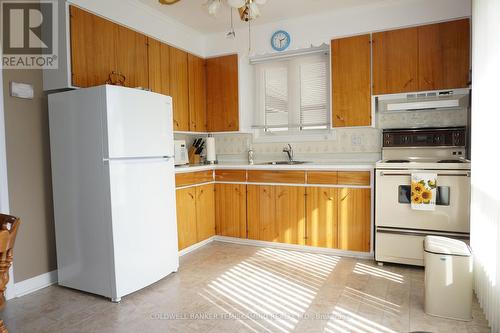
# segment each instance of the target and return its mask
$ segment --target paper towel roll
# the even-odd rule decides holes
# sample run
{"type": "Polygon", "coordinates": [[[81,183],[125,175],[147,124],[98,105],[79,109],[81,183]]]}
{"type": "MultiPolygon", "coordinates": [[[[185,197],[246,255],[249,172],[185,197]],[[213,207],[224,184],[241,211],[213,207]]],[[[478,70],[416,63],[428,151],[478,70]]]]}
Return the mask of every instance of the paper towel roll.
{"type": "Polygon", "coordinates": [[[208,162],[215,162],[216,160],[215,137],[207,137],[206,140],[206,158],[208,162]]]}

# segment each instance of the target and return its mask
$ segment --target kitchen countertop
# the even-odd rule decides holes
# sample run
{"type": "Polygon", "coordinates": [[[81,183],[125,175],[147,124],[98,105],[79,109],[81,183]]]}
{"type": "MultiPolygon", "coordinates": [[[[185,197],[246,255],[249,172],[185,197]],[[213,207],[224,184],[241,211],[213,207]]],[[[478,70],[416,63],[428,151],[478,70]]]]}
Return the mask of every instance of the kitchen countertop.
{"type": "Polygon", "coordinates": [[[369,171],[374,170],[375,162],[371,161],[351,162],[322,162],[318,163],[314,162],[310,162],[302,164],[288,165],[273,165],[258,163],[252,165],[242,162],[225,162],[214,165],[197,165],[179,166],[175,167],[175,173],[181,173],[192,172],[209,170],[220,169],[232,169],[255,170],[352,170],[369,171]]]}

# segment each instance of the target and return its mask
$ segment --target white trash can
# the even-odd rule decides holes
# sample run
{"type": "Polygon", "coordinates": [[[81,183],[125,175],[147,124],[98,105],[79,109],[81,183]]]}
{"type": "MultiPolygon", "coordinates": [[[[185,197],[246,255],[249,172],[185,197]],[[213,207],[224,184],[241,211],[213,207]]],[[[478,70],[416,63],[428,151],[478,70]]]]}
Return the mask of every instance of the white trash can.
{"type": "Polygon", "coordinates": [[[424,309],[427,314],[435,316],[459,320],[468,321],[472,320],[473,275],[472,266],[472,255],[469,246],[463,242],[458,240],[444,237],[432,236],[426,236],[424,242],[425,284],[425,302],[424,309]]]}

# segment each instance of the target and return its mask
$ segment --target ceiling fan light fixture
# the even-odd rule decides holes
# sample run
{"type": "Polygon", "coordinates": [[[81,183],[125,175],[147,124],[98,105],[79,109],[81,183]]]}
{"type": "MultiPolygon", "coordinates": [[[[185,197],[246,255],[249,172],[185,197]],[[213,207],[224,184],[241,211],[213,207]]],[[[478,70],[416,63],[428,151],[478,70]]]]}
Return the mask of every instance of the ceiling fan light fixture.
{"type": "Polygon", "coordinates": [[[208,0],[207,4],[208,10],[209,15],[214,16],[216,16],[221,6],[221,0],[208,0]]]}
{"type": "Polygon", "coordinates": [[[170,5],[174,4],[179,1],[181,0],[159,0],[159,3],[163,5],[170,5]]]}
{"type": "Polygon", "coordinates": [[[240,8],[244,6],[245,6],[246,2],[245,0],[227,0],[228,5],[233,8],[240,8]]]}
{"type": "Polygon", "coordinates": [[[252,2],[248,4],[248,9],[249,9],[248,13],[249,19],[253,20],[260,16],[260,10],[258,6],[255,2],[252,2]]]}

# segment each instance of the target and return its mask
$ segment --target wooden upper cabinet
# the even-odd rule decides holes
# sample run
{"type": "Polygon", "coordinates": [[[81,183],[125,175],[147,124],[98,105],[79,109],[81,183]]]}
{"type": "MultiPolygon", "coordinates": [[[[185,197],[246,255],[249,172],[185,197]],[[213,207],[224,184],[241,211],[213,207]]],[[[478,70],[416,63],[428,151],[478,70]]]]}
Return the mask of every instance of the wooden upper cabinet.
{"type": "Polygon", "coordinates": [[[207,122],[206,99],[206,63],[205,59],[196,56],[188,53],[188,70],[189,92],[189,117],[190,121],[189,126],[190,131],[205,132],[207,131],[207,122]]]}
{"type": "Polygon", "coordinates": [[[469,19],[463,19],[454,21],[428,25],[418,27],[418,33],[419,83],[419,90],[435,90],[440,89],[463,88],[468,87],[469,83],[470,55],[470,26],[469,19]]]}
{"type": "Polygon", "coordinates": [[[154,92],[166,95],[170,95],[170,88],[169,90],[170,82],[170,46],[152,38],[148,38],[148,56],[149,88],[154,92]]]}
{"type": "Polygon", "coordinates": [[[374,33],[373,38],[373,95],[418,91],[418,28],[408,28],[374,33]]]}
{"type": "Polygon", "coordinates": [[[122,74],[125,78],[124,86],[134,88],[136,87],[149,88],[148,71],[148,61],[147,38],[146,36],[120,25],[115,25],[115,32],[114,45],[116,61],[116,71],[122,74]]]}
{"type": "Polygon", "coordinates": [[[173,115],[174,131],[190,131],[189,120],[189,102],[188,79],[188,56],[187,52],[171,47],[170,50],[170,95],[173,100],[173,115]]]}
{"type": "Polygon", "coordinates": [[[116,25],[109,21],[73,6],[70,6],[71,51],[71,74],[72,85],[76,87],[90,87],[104,84],[108,78],[110,73],[117,68],[114,47],[114,40],[116,25]]]}
{"type": "Polygon", "coordinates": [[[332,125],[336,127],[359,126],[371,126],[371,57],[370,34],[363,35],[332,40],[331,45],[332,69],[332,94],[333,98],[332,119],[332,125]]]}
{"type": "MultiPolygon", "coordinates": [[[[112,72],[119,73],[125,77],[124,86],[149,88],[148,69],[148,54],[147,37],[134,31],[73,6],[70,6],[71,52],[72,85],[79,87],[89,87],[105,84],[112,72]]],[[[116,74],[113,79],[119,78],[116,74]]]]}
{"type": "Polygon", "coordinates": [[[208,130],[213,132],[232,131],[239,131],[239,108],[238,85],[238,55],[229,55],[225,56],[212,58],[206,60],[207,72],[207,108],[208,130]]]}
{"type": "Polygon", "coordinates": [[[339,197],[338,222],[338,248],[344,250],[370,252],[371,226],[371,190],[360,188],[340,188],[338,193],[339,197]]]}

